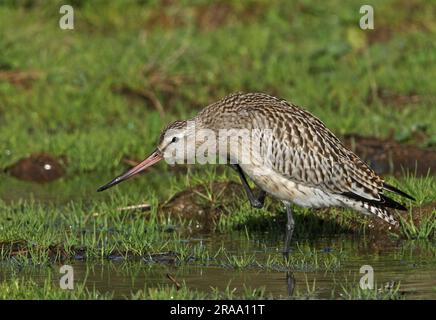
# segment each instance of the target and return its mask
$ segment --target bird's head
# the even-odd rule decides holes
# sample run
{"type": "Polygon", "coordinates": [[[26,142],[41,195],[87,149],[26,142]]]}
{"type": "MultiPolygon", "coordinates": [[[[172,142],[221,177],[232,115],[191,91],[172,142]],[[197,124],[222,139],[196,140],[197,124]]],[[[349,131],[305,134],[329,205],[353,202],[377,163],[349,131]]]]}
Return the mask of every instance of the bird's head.
{"type": "Polygon", "coordinates": [[[152,152],[150,156],[137,165],[108,183],[100,187],[97,191],[102,191],[122,182],[139,173],[163,159],[164,159],[171,164],[189,161],[195,158],[195,150],[197,146],[195,138],[195,121],[175,121],[162,130],[157,148],[152,152]]]}
{"type": "Polygon", "coordinates": [[[195,157],[195,153],[198,142],[196,139],[196,124],[194,120],[182,121],[178,120],[171,123],[165,128],[161,132],[157,149],[166,161],[168,164],[180,163],[192,161],[195,157]]]}

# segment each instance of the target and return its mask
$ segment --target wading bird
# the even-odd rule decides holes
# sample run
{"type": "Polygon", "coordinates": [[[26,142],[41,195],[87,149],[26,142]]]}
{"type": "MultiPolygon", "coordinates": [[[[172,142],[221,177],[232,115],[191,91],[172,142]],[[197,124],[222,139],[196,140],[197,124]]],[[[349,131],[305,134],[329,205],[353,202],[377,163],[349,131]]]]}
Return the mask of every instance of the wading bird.
{"type": "Polygon", "coordinates": [[[218,133],[223,129],[247,129],[253,132],[252,137],[253,143],[243,143],[240,139],[235,148],[225,149],[226,154],[218,155],[230,159],[230,165],[238,173],[251,205],[256,208],[262,208],[266,193],[282,201],[286,207],[287,219],[284,252],[287,257],[289,250],[289,244],[294,228],[291,204],[312,208],[333,207],[343,207],[350,208],[367,215],[377,216],[393,226],[399,226],[397,221],[385,208],[407,210],[403,205],[387,197],[385,191],[392,192],[412,200],[411,196],[388,184],[355,154],[344,146],[342,142],[318,119],[308,112],[284,100],[260,93],[236,93],[226,97],[219,101],[208,106],[190,121],[195,123],[195,130],[189,127],[187,121],[176,121],[167,126],[161,133],[158,145],[154,152],[146,159],[130,170],[98,189],[100,191],[107,189],[135,175],[161,160],[167,158],[167,150],[186,143],[198,149],[199,144],[195,137],[198,130],[207,130],[218,133]],[[245,175],[249,176],[261,191],[259,195],[255,196],[248,183],[245,175]],[[237,163],[236,159],[241,151],[249,156],[250,161],[237,163]]]}

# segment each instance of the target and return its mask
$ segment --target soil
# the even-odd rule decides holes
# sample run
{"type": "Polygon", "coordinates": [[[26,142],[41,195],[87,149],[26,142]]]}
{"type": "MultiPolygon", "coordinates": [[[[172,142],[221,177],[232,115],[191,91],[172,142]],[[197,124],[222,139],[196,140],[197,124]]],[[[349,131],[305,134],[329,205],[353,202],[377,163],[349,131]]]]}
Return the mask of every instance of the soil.
{"type": "Polygon", "coordinates": [[[422,149],[412,145],[401,144],[391,139],[384,140],[371,137],[364,137],[352,135],[344,138],[344,144],[370,165],[371,168],[379,174],[390,174],[398,176],[404,175],[407,171],[419,177],[427,176],[427,174],[436,174],[436,151],[429,149],[422,149]]]}
{"type": "Polygon", "coordinates": [[[58,159],[51,155],[44,153],[39,154],[34,154],[27,158],[20,160],[5,170],[13,176],[21,180],[36,182],[40,183],[49,182],[57,179],[65,175],[65,171],[64,167],[65,163],[65,159],[58,159]]]}
{"type": "MultiPolygon", "coordinates": [[[[390,90],[384,89],[379,87],[376,92],[376,99],[378,99],[385,105],[392,105],[396,107],[400,107],[418,104],[424,99],[415,93],[403,94],[396,93],[390,90]]],[[[367,97],[367,104],[374,104],[374,97],[370,91],[367,97]]]]}
{"type": "Polygon", "coordinates": [[[0,70],[0,81],[5,81],[17,87],[20,87],[24,89],[30,89],[34,81],[40,78],[41,76],[41,72],[33,70],[29,71],[9,70],[0,70]]]}
{"type": "Polygon", "coordinates": [[[240,184],[233,182],[217,182],[207,186],[203,185],[199,185],[189,189],[179,192],[161,207],[161,212],[166,215],[170,215],[173,217],[180,217],[192,221],[192,228],[197,232],[208,232],[213,231],[215,227],[214,223],[221,214],[226,214],[225,208],[245,195],[243,190],[240,184]]]}
{"type": "Polygon", "coordinates": [[[173,7],[176,1],[162,1],[158,9],[151,12],[146,22],[147,29],[160,28],[168,30],[180,27],[187,25],[191,20],[187,17],[191,17],[197,28],[205,32],[221,27],[230,23],[237,22],[249,23],[257,20],[263,16],[266,4],[256,2],[247,7],[239,9],[229,3],[223,2],[201,5],[196,5],[191,8],[189,13],[182,8],[173,7]]]}

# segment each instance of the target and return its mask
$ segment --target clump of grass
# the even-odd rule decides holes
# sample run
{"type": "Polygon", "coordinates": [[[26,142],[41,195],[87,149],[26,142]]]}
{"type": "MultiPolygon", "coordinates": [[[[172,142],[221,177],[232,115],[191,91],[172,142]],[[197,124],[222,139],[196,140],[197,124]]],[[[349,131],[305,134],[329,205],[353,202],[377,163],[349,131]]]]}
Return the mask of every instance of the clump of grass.
{"type": "Polygon", "coordinates": [[[224,254],[225,258],[224,266],[229,266],[236,269],[243,269],[255,266],[255,264],[256,260],[254,255],[245,253],[242,255],[236,255],[225,252],[224,254]]]}
{"type": "Polygon", "coordinates": [[[412,211],[409,211],[409,214],[407,218],[400,216],[400,229],[401,235],[407,239],[434,239],[436,234],[436,208],[432,213],[427,216],[423,217],[418,223],[415,222],[412,215],[412,211]]]}
{"type": "Polygon", "coordinates": [[[243,284],[243,292],[238,292],[237,288],[231,286],[230,282],[226,287],[224,291],[219,290],[216,286],[211,288],[212,291],[209,297],[215,299],[224,299],[229,300],[233,299],[256,300],[265,299],[267,298],[266,294],[265,287],[256,288],[252,288],[243,284]]]}
{"type": "Polygon", "coordinates": [[[392,286],[389,284],[386,286],[379,286],[379,287],[375,284],[373,289],[363,289],[359,286],[347,284],[341,286],[340,297],[347,300],[401,300],[405,298],[403,294],[400,291],[400,282],[396,285],[392,286]]]}
{"type": "Polygon", "coordinates": [[[309,281],[307,276],[305,273],[305,291],[301,291],[300,289],[296,289],[292,296],[292,298],[297,299],[302,299],[300,300],[307,299],[315,299],[318,297],[319,291],[316,286],[316,279],[314,278],[311,284],[309,281]]]}
{"type": "Polygon", "coordinates": [[[136,300],[144,300],[142,299],[153,300],[198,300],[211,299],[216,300],[223,299],[227,300],[234,299],[255,300],[264,299],[266,298],[265,289],[264,287],[254,289],[245,285],[243,286],[243,290],[240,292],[229,283],[224,290],[222,290],[216,287],[211,287],[209,292],[203,292],[196,289],[191,289],[183,282],[179,289],[174,286],[167,285],[150,288],[146,288],[132,293],[131,296],[125,296],[125,298],[136,300]]]}
{"type": "MultiPolygon", "coordinates": [[[[388,182],[393,185],[401,186],[401,190],[413,196],[416,200],[415,202],[407,200],[407,206],[421,206],[427,203],[433,203],[436,199],[436,177],[429,174],[424,177],[416,177],[412,172],[408,172],[400,179],[390,177],[388,182]]],[[[390,196],[395,199],[401,202],[405,202],[405,199],[395,194],[390,193],[390,196]]]]}
{"type": "Polygon", "coordinates": [[[267,269],[275,270],[310,271],[316,271],[320,270],[329,271],[334,271],[340,268],[345,255],[342,251],[321,252],[318,250],[308,245],[302,245],[297,243],[296,247],[289,255],[287,259],[284,259],[282,255],[268,255],[266,262],[261,266],[267,269]]]}
{"type": "Polygon", "coordinates": [[[189,244],[182,243],[177,244],[175,249],[178,255],[179,259],[179,263],[193,263],[208,264],[212,261],[215,261],[220,254],[224,251],[224,247],[220,246],[217,250],[211,251],[207,246],[202,243],[197,243],[193,245],[189,244]]]}

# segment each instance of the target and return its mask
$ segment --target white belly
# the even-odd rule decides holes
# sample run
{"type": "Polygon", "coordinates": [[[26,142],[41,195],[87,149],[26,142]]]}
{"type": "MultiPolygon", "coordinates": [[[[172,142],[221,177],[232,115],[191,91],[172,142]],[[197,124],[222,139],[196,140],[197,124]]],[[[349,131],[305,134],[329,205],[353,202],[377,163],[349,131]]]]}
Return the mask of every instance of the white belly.
{"type": "Polygon", "coordinates": [[[343,203],[338,199],[336,195],[333,195],[316,188],[305,186],[294,182],[271,170],[258,170],[256,166],[240,164],[240,166],[247,175],[254,181],[257,186],[276,198],[283,201],[288,201],[303,207],[318,208],[336,206],[341,206],[343,203]]]}

